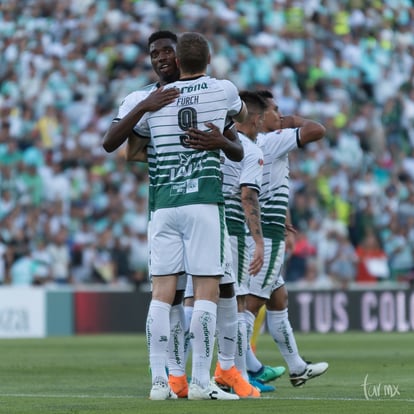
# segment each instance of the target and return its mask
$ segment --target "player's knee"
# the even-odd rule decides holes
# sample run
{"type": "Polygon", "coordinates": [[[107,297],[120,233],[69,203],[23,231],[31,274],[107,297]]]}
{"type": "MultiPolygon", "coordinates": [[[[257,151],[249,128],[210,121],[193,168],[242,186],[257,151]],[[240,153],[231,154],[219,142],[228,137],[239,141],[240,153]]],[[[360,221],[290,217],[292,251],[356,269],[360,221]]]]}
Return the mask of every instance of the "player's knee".
{"type": "Polygon", "coordinates": [[[274,291],[272,294],[270,299],[268,303],[268,309],[271,310],[281,311],[288,308],[288,294],[286,289],[284,285],[274,291]]]}

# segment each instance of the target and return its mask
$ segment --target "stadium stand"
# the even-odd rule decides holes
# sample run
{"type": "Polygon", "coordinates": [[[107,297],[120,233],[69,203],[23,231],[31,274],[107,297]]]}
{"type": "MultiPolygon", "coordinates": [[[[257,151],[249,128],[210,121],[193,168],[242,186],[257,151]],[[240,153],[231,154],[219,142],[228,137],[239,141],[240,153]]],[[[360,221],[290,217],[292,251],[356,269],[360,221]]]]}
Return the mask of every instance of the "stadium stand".
{"type": "Polygon", "coordinates": [[[412,280],[414,271],[414,3],[409,0],[366,1],[280,0],[249,1],[245,0],[181,1],[62,0],[55,2],[43,0],[3,0],[0,8],[0,284],[124,284],[138,287],[148,281],[146,260],[147,178],[145,164],[125,164],[122,148],[111,155],[104,152],[100,141],[124,95],[154,80],[146,49],[148,34],[162,28],[178,32],[197,30],[208,36],[213,53],[210,69],[212,76],[229,78],[241,89],[267,88],[272,90],[283,114],[295,113],[321,121],[328,128],[325,140],[291,156],[291,209],[293,224],[313,248],[301,263],[304,270],[301,278],[294,267],[296,283],[317,286],[333,286],[329,265],[338,248],[338,234],[346,236],[356,250],[368,234],[375,233],[387,259],[388,277],[373,278],[373,282],[412,280]]]}

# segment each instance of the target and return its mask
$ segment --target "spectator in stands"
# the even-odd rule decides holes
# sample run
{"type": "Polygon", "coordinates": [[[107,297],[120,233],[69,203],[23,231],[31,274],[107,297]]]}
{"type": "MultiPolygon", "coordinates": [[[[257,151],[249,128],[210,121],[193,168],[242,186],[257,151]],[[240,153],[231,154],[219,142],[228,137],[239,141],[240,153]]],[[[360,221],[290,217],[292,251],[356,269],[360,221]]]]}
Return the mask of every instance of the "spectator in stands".
{"type": "Polygon", "coordinates": [[[316,257],[316,247],[312,245],[307,236],[306,232],[299,230],[297,232],[293,249],[286,263],[286,272],[285,281],[287,282],[308,281],[313,279],[313,263],[312,258],[316,257]]]}
{"type": "Polygon", "coordinates": [[[356,277],[356,283],[376,283],[377,281],[387,279],[390,274],[387,255],[381,245],[379,237],[372,228],[366,232],[365,236],[357,246],[356,249],[356,254],[358,258],[356,277]]]}
{"type": "Polygon", "coordinates": [[[347,289],[351,283],[355,280],[356,274],[357,255],[354,248],[350,242],[346,232],[333,232],[332,235],[336,242],[335,251],[332,256],[327,262],[327,272],[333,283],[341,289],[347,289]]]}
{"type": "Polygon", "coordinates": [[[35,279],[33,284],[38,285],[44,285],[53,281],[51,269],[52,267],[52,257],[50,253],[47,248],[47,244],[43,237],[37,237],[30,248],[32,250],[31,257],[34,262],[35,266],[35,279]]]}
{"type": "Polygon", "coordinates": [[[47,246],[47,250],[51,258],[51,274],[53,282],[59,285],[67,285],[72,283],[70,255],[70,248],[68,242],[68,232],[66,228],[63,227],[58,230],[56,234],[52,234],[52,239],[47,246]]]}
{"type": "Polygon", "coordinates": [[[31,251],[31,247],[27,244],[21,254],[19,258],[12,263],[10,270],[11,285],[16,286],[36,286],[43,285],[50,280],[44,276],[43,270],[39,264],[40,264],[33,256],[31,251]]]}
{"type": "MultiPolygon", "coordinates": [[[[130,246],[126,237],[120,236],[114,238],[113,245],[110,249],[110,255],[113,261],[114,265],[114,272],[120,282],[125,283],[130,283],[132,279],[132,273],[130,263],[130,246]]],[[[144,268],[145,269],[147,265],[147,262],[144,268]]],[[[142,278],[141,281],[144,279],[146,278],[142,278]]]]}
{"type": "Polygon", "coordinates": [[[93,268],[92,275],[94,283],[113,284],[117,283],[118,276],[115,272],[116,268],[114,258],[111,254],[112,252],[111,245],[113,237],[112,231],[110,229],[106,229],[99,235],[93,252],[92,261],[93,268]]]}
{"type": "Polygon", "coordinates": [[[410,274],[414,268],[414,256],[412,247],[408,242],[409,229],[407,227],[405,222],[400,221],[399,217],[396,215],[392,217],[389,228],[384,231],[384,249],[388,256],[392,280],[398,280],[401,278],[406,278],[408,274],[410,274]]]}

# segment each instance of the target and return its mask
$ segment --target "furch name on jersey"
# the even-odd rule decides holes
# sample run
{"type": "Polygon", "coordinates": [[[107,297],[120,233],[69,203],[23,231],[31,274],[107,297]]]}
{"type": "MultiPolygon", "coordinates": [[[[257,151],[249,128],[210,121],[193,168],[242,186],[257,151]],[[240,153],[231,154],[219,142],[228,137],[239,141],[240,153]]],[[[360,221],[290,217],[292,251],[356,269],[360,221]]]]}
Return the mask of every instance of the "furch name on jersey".
{"type": "Polygon", "coordinates": [[[199,102],[199,95],[196,95],[192,96],[179,96],[177,99],[177,106],[189,106],[200,103],[199,102]]]}

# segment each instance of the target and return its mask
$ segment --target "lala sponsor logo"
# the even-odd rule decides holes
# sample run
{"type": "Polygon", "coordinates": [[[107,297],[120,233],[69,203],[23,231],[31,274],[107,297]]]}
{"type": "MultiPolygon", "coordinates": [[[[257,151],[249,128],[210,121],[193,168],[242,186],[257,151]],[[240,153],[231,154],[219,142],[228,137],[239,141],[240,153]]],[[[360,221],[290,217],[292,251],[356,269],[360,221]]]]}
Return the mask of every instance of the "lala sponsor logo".
{"type": "Polygon", "coordinates": [[[170,172],[170,177],[171,181],[184,178],[188,177],[194,173],[203,169],[203,160],[198,157],[193,157],[192,155],[180,153],[179,156],[179,166],[176,168],[172,168],[170,172]]]}

